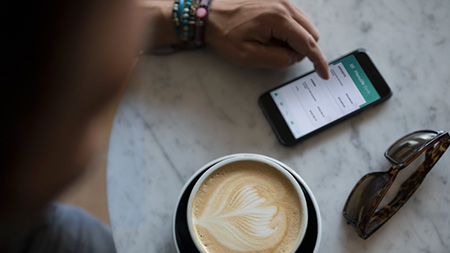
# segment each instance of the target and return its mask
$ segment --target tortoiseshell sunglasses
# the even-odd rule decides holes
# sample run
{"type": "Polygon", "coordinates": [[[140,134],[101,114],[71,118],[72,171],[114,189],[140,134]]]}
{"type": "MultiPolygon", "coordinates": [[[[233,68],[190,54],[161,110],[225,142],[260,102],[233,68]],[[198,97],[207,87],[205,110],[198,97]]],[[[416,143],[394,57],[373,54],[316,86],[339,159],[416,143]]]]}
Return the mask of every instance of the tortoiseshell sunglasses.
{"type": "Polygon", "coordinates": [[[370,236],[395,214],[413,194],[422,182],[427,174],[432,168],[450,145],[450,137],[447,131],[422,130],[407,135],[403,137],[390,146],[385,153],[385,157],[394,165],[387,171],[370,173],[361,178],[350,194],[344,206],[343,215],[347,219],[348,223],[354,226],[359,236],[366,240],[370,236]],[[414,171],[401,185],[395,197],[386,206],[379,206],[400,171],[410,164],[422,154],[426,153],[424,161],[418,165],[416,169],[412,168],[414,171]]]}

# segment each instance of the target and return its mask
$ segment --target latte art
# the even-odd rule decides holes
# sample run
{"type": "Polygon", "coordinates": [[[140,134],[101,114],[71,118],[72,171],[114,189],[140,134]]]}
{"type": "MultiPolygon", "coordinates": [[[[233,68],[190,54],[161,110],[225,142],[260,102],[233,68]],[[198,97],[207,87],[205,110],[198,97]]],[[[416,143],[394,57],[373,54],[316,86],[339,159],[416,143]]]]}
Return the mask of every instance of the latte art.
{"type": "Polygon", "coordinates": [[[290,247],[297,242],[301,225],[302,212],[299,198],[290,182],[279,172],[262,163],[245,161],[229,164],[211,174],[203,183],[196,195],[192,204],[192,222],[198,238],[206,252],[243,251],[289,251],[290,247]]]}
{"type": "Polygon", "coordinates": [[[204,227],[218,240],[223,244],[230,249],[240,251],[244,249],[251,250],[262,250],[268,247],[272,247],[280,242],[286,229],[286,221],[284,211],[273,205],[267,205],[267,200],[259,195],[255,185],[246,185],[239,182],[233,182],[233,180],[243,181],[243,179],[230,178],[223,186],[228,184],[239,184],[234,188],[225,189],[225,193],[226,199],[222,200],[216,196],[224,187],[217,189],[213,197],[201,217],[194,221],[194,225],[200,225],[204,227]],[[260,243],[264,240],[269,240],[268,242],[260,243]]]}

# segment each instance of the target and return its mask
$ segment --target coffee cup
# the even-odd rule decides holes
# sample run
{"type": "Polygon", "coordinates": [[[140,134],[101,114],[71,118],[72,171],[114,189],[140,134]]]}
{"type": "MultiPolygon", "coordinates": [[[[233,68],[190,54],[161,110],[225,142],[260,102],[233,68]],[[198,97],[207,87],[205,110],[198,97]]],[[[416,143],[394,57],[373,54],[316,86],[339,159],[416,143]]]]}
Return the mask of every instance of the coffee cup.
{"type": "Polygon", "coordinates": [[[190,194],[187,206],[187,220],[189,232],[193,242],[200,252],[247,251],[272,251],[295,252],[303,240],[306,231],[308,220],[308,212],[304,194],[297,180],[284,168],[270,159],[260,156],[247,156],[237,156],[222,160],[206,170],[195,184],[190,194]]]}

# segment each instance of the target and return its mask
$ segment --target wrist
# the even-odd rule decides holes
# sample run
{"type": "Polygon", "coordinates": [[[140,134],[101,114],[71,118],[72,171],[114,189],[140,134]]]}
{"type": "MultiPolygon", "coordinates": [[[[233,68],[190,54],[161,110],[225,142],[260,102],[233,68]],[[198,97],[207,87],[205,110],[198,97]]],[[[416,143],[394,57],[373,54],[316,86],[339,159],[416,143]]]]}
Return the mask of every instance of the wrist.
{"type": "Polygon", "coordinates": [[[221,1],[219,0],[214,0],[210,5],[208,17],[208,19],[205,25],[204,30],[204,40],[205,44],[210,45],[214,43],[214,40],[221,37],[217,33],[220,23],[218,21],[220,17],[220,11],[221,1]]]}
{"type": "Polygon", "coordinates": [[[212,6],[211,4],[210,9],[208,16],[208,19],[204,27],[204,40],[205,44],[210,45],[211,43],[212,38],[214,38],[213,32],[214,34],[216,24],[215,23],[214,24],[215,20],[216,13],[214,13],[213,4],[212,6]]]}
{"type": "Polygon", "coordinates": [[[180,41],[175,31],[172,19],[172,15],[173,1],[141,1],[141,6],[144,10],[145,19],[146,27],[147,27],[145,39],[148,47],[151,48],[162,46],[178,44],[180,41]]]}

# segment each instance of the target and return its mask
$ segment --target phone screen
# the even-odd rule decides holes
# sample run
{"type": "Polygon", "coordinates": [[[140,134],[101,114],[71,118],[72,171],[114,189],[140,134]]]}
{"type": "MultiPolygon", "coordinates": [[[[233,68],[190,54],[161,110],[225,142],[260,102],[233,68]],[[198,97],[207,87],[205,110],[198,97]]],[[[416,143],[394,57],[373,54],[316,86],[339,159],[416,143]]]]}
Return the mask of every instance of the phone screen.
{"type": "Polygon", "coordinates": [[[297,139],[326,125],[379,99],[380,96],[353,54],[348,56],[329,65],[330,79],[326,80],[321,79],[316,72],[312,73],[270,92],[270,94],[282,115],[293,135],[297,139]]]}

